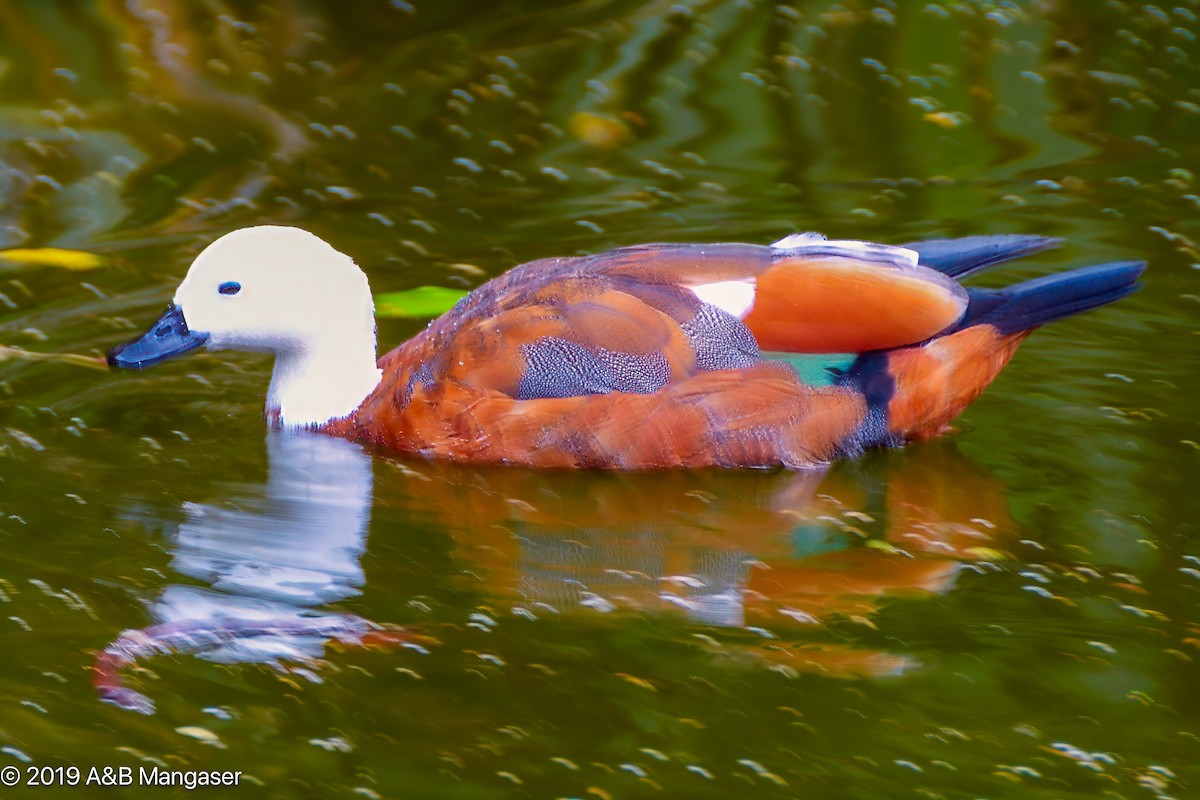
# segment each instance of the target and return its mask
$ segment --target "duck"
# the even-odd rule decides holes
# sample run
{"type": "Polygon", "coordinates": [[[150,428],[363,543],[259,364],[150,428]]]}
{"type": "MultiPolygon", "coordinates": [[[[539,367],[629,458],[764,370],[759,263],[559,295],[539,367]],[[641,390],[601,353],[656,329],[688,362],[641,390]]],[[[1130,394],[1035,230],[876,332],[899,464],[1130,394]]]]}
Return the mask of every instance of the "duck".
{"type": "Polygon", "coordinates": [[[300,227],[265,225],[238,229],[214,240],[195,258],[167,309],[145,334],[107,352],[110,367],[142,369],[199,349],[256,351],[275,357],[263,414],[269,427],[337,435],[388,454],[483,464],[552,468],[630,470],[703,467],[816,469],[866,451],[936,436],[993,381],[1027,336],[1041,325],[1110,303],[1137,290],[1145,261],[1118,261],[1058,272],[997,289],[965,287],[961,281],[988,267],[1057,247],[1058,239],[1022,234],[987,235],[890,245],[798,232],[769,245],[664,243],[629,246],[593,255],[540,259],[521,265],[479,286],[409,340],[378,359],[373,300],[367,277],[351,258],[300,227]]]}

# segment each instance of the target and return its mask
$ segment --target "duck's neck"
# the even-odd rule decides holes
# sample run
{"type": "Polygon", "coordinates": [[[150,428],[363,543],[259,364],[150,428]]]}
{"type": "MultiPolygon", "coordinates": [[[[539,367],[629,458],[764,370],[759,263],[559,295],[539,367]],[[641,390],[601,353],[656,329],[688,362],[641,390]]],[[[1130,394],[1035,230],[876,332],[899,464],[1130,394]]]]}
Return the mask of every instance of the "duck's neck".
{"type": "Polygon", "coordinates": [[[320,346],[291,348],[277,352],[266,404],[267,419],[285,428],[317,427],[351,414],[379,384],[382,375],[376,364],[374,335],[369,342],[360,341],[325,341],[320,346]]]}

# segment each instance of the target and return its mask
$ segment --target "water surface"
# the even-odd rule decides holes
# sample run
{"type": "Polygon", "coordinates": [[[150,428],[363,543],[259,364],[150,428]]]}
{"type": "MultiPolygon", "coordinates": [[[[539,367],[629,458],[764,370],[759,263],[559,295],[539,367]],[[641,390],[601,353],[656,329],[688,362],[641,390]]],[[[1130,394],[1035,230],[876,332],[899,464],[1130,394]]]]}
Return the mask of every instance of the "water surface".
{"type": "MultiPolygon", "coordinates": [[[[103,256],[95,270],[0,263],[0,344],[35,353],[98,354],[154,320],[198,250],[226,230],[264,222],[304,225],[357,259],[378,293],[429,284],[470,288],[522,261],[649,241],[770,241],[799,230],[896,243],[948,235],[1027,233],[1063,237],[1062,250],[982,280],[989,285],[1104,260],[1148,259],[1145,290],[1113,307],[1039,331],[948,438],[835,466],[827,475],[721,472],[638,475],[547,474],[390,461],[341,442],[264,435],[260,413],[270,365],[260,356],[203,353],[143,374],[111,374],[67,362],[0,354],[0,763],[243,770],[239,797],[737,797],[937,798],[1190,797],[1200,795],[1200,536],[1196,524],[1200,181],[1200,3],[1036,2],[347,3],[134,1],[0,5],[0,248],[74,248],[103,256]],[[153,715],[101,703],[89,670],[95,655],[128,630],[170,630],[177,653],[143,659],[120,674],[153,715]]],[[[399,343],[422,323],[381,321],[381,342],[399,343]]],[[[79,796],[147,796],[147,789],[78,787],[79,796]]]]}

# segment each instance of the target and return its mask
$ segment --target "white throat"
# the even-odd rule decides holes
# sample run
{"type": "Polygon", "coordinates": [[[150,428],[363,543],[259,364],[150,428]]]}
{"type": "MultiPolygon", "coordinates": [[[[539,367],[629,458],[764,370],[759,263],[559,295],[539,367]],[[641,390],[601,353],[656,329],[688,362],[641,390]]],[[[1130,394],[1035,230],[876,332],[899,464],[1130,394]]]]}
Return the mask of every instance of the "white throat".
{"type": "Polygon", "coordinates": [[[280,349],[277,353],[266,403],[266,413],[269,418],[277,418],[283,428],[316,427],[351,414],[380,383],[381,372],[376,365],[374,336],[349,342],[350,337],[343,335],[315,346],[280,349]]]}

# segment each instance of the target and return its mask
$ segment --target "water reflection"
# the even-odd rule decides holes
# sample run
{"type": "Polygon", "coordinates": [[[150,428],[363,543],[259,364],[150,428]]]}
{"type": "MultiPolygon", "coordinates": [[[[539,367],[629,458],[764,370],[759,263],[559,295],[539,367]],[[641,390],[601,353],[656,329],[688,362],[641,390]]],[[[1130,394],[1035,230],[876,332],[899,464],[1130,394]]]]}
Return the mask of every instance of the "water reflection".
{"type": "Polygon", "coordinates": [[[148,714],[154,709],[148,698],[122,685],[118,670],[143,657],[165,652],[191,652],[216,662],[302,662],[320,657],[329,639],[360,644],[399,639],[399,631],[383,629],[353,615],[317,610],[321,606],[359,595],[364,579],[360,559],[365,550],[371,506],[372,468],[370,457],[353,443],[316,434],[272,432],[267,437],[269,476],[265,486],[239,486],[219,502],[184,504],[185,519],[171,537],[172,567],[180,574],[206,583],[206,587],[187,584],[168,585],[150,608],[156,624],[144,630],[126,632],[98,659],[96,684],[105,700],[148,714]]]}
{"type": "Polygon", "coordinates": [[[463,582],[483,592],[488,604],[528,618],[634,611],[680,615],[697,624],[755,630],[767,638],[765,648],[736,646],[792,668],[845,676],[890,674],[913,664],[907,657],[851,649],[812,639],[829,624],[848,619],[867,624],[888,596],[948,592],[964,565],[997,560],[1015,532],[1001,482],[959,453],[950,441],[911,448],[908,459],[887,453],[861,464],[840,465],[829,473],[726,471],[677,471],[647,474],[547,473],[512,469],[468,469],[442,464],[406,464],[404,481],[420,481],[420,490],[405,493],[405,513],[426,516],[449,531],[463,582]]]}
{"type": "MultiPolygon", "coordinates": [[[[949,590],[964,563],[994,559],[1012,527],[999,482],[945,443],[936,443],[903,462],[891,456],[823,472],[683,471],[637,474],[535,471],[416,462],[397,463],[378,501],[450,535],[454,580],[483,595],[488,605],[528,619],[565,616],[584,624],[594,615],[635,611],[682,616],[691,624],[757,631],[762,638],[733,645],[739,658],[749,655],[787,669],[847,676],[894,674],[914,663],[906,656],[846,647],[811,635],[834,620],[868,621],[886,597],[906,593],[939,593],[949,590]]],[[[123,685],[119,671],[142,658],[165,653],[190,653],[218,662],[303,663],[320,658],[329,640],[354,646],[417,646],[423,636],[322,607],[359,595],[365,581],[361,564],[372,510],[372,462],[356,444],[323,436],[273,433],[268,436],[269,478],[263,487],[240,487],[218,502],[184,505],[185,519],[171,537],[174,570],[206,585],[178,584],[167,586],[151,606],[155,625],[123,634],[98,659],[96,685],[106,701],[148,714],[154,707],[146,697],[123,685]]]]}
{"type": "Polygon", "coordinates": [[[186,517],[174,537],[172,567],[184,575],[204,581],[223,594],[214,602],[212,592],[198,593],[185,586],[170,587],[156,606],[156,614],[166,621],[177,617],[206,618],[224,613],[233,598],[288,607],[311,607],[339,601],[358,594],[364,581],[360,558],[365,551],[373,481],[370,457],[352,442],[325,436],[272,432],[266,440],[270,469],[266,485],[242,498],[224,498],[221,503],[185,504],[186,517]],[[229,507],[230,499],[238,503],[236,508],[229,507]]]}

